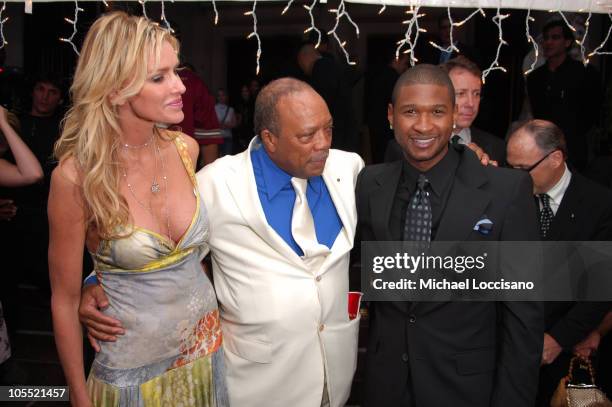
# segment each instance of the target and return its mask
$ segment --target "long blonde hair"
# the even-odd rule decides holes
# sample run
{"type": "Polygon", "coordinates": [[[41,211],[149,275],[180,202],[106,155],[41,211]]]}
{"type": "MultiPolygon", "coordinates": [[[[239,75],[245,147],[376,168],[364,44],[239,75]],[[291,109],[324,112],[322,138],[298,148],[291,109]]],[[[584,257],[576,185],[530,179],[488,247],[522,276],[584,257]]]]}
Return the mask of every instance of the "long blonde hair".
{"type": "Polygon", "coordinates": [[[87,224],[95,227],[100,237],[106,239],[118,236],[118,226],[129,224],[129,210],[127,202],[119,193],[120,168],[118,164],[117,149],[121,132],[118,120],[117,106],[139,93],[146,80],[149,57],[155,56],[155,65],[159,63],[162,45],[166,40],[178,53],[178,42],[171,34],[156,23],[142,17],[130,16],[123,12],[112,12],[97,19],[86,35],[70,90],[73,104],[64,120],[62,134],[55,146],[55,155],[61,162],[69,158],[74,158],[82,180],[82,191],[88,215],[87,224]]]}

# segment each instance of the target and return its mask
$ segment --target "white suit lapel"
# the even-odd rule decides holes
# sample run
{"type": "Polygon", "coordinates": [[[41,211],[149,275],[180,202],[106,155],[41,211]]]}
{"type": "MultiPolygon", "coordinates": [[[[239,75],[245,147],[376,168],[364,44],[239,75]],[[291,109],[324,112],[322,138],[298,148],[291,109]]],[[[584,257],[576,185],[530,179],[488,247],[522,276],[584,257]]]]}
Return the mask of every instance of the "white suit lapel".
{"type": "Polygon", "coordinates": [[[252,165],[250,152],[258,139],[254,138],[251,142],[247,151],[242,153],[237,167],[233,167],[234,175],[227,177],[227,183],[229,190],[235,201],[236,205],[250,228],[272,248],[283,256],[302,268],[307,268],[301,259],[285,241],[269,226],[260,201],[252,165]]]}

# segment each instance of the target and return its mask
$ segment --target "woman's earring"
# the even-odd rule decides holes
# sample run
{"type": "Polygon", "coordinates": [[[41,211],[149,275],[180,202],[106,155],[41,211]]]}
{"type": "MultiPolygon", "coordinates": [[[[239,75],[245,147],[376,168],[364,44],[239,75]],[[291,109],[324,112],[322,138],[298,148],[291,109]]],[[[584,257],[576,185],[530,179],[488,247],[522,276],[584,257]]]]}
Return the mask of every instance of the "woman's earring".
{"type": "Polygon", "coordinates": [[[389,126],[390,130],[393,130],[393,127],[392,123],[389,123],[389,126]]]}

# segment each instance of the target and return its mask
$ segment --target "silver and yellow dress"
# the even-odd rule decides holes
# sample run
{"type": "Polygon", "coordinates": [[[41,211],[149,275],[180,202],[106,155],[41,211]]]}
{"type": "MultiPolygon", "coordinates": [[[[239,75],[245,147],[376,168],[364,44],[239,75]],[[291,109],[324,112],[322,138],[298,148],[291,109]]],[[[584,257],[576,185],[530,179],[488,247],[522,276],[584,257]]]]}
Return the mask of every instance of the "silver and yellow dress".
{"type": "Polygon", "coordinates": [[[176,136],[175,144],[193,183],[197,202],[196,212],[188,229],[176,245],[168,238],[143,228],[133,227],[133,232],[124,238],[101,241],[96,253],[92,253],[96,272],[110,303],[104,313],[121,321],[126,333],[118,337],[117,341],[100,343],[101,350],[96,356],[87,382],[90,398],[95,406],[189,406],[220,407],[228,405],[221,344],[222,340],[217,302],[212,284],[202,269],[201,260],[207,252],[208,219],[197,190],[195,175],[182,136],[176,136]]]}

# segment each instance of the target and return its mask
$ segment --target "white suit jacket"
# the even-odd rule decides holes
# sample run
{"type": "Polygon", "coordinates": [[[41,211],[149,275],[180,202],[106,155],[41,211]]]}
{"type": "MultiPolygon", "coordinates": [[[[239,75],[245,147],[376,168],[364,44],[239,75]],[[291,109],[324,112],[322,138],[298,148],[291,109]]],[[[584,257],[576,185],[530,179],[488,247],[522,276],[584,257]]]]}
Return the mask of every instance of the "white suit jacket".
{"type": "Polygon", "coordinates": [[[231,407],[320,407],[325,376],[332,407],[343,406],[348,398],[356,365],[359,319],[348,320],[348,284],[349,254],[352,247],[357,219],[354,190],[357,176],[364,164],[359,155],[331,149],[322,175],[343,225],[328,256],[318,271],[308,270],[303,261],[267,223],[258,194],[250,156],[251,149],[261,147],[256,137],[245,152],[234,156],[226,156],[205,167],[197,175],[200,194],[208,212],[214,283],[220,307],[229,396],[231,407]]]}

